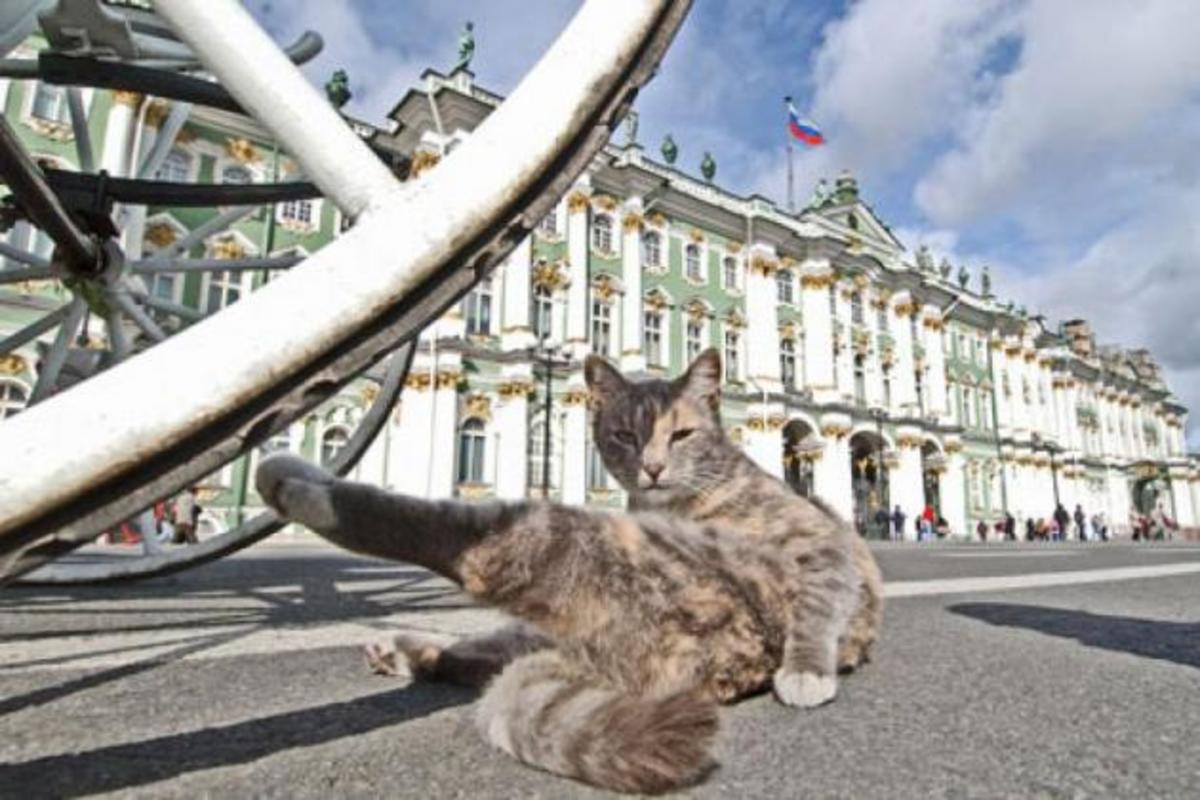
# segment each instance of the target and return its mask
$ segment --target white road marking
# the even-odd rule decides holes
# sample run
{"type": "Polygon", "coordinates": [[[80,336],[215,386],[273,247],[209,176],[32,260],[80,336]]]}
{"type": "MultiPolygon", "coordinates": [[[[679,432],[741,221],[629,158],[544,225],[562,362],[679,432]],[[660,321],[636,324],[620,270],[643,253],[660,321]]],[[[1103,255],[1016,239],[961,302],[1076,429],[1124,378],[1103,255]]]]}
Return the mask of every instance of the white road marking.
{"type": "Polygon", "coordinates": [[[998,591],[1140,579],[1200,573],[1200,563],[1188,563],[1142,567],[1130,567],[1006,576],[975,577],[891,582],[884,586],[884,597],[901,597],[998,591]]]}

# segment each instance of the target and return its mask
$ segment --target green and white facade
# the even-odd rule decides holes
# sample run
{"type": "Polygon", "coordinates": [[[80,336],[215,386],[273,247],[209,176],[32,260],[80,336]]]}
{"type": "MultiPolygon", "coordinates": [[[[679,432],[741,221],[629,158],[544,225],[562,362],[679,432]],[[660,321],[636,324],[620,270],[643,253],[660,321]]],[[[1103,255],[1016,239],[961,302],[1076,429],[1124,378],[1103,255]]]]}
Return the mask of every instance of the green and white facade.
{"type": "MultiPolygon", "coordinates": [[[[818,203],[792,215],[762,196],[738,196],[648,156],[627,133],[622,144],[610,144],[535,230],[465,302],[425,332],[401,404],[356,471],[357,478],[426,497],[540,497],[546,384],[539,349],[549,346],[565,359],[551,370],[551,495],[565,502],[618,506],[624,498],[602,468],[590,441],[582,357],[599,351],[630,373],[674,377],[701,348],[718,347],[725,357],[724,419],[733,436],[758,462],[802,491],[817,493],[872,533],[875,508],[900,506],[911,520],[930,501],[960,536],[1010,510],[1017,518],[1050,516],[1057,498],[1123,528],[1136,508],[1160,507],[1186,525],[1195,524],[1200,504],[1200,473],[1184,446],[1185,409],[1172,398],[1150,353],[1098,346],[1080,320],[1049,328],[934,265],[925,252],[909,255],[861,197],[855,179],[844,174],[818,203]]],[[[461,70],[447,77],[431,71],[396,105],[386,128],[350,121],[361,136],[409,159],[409,181],[434,168],[502,101],[461,70]]],[[[206,182],[272,181],[296,168],[250,120],[198,108],[178,138],[161,174],[169,179],[206,182]]],[[[199,259],[312,253],[338,235],[343,223],[333,204],[316,199],[259,211],[190,253],[199,259]]],[[[99,91],[84,93],[101,166],[121,175],[151,146],[163,119],[161,104],[145,97],[99,91]]],[[[33,154],[74,169],[70,127],[52,89],[26,81],[0,81],[0,104],[33,154]]],[[[353,430],[377,388],[369,375],[264,447],[327,459],[353,430]]],[[[210,314],[271,278],[262,272],[155,276],[149,290],[169,302],[210,314]]],[[[218,210],[151,209],[131,216],[123,244],[135,256],[167,245],[212,217],[218,210]]],[[[259,506],[247,480],[259,452],[207,479],[200,501],[229,524],[259,506]]],[[[65,290],[50,283],[0,287],[0,337],[63,302],[65,290]]],[[[0,363],[0,416],[18,411],[32,384],[37,357],[32,347],[0,363]]],[[[20,224],[5,239],[25,250],[40,243],[20,224]]]]}

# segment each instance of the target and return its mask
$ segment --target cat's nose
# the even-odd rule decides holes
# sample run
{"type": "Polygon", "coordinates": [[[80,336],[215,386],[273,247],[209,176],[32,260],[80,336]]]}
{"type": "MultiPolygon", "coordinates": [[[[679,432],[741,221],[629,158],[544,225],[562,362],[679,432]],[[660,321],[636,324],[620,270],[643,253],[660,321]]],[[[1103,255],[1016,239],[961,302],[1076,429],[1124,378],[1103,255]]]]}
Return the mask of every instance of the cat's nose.
{"type": "Polygon", "coordinates": [[[656,481],[665,468],[665,464],[656,462],[654,463],[647,463],[643,464],[643,469],[651,479],[656,481]]]}

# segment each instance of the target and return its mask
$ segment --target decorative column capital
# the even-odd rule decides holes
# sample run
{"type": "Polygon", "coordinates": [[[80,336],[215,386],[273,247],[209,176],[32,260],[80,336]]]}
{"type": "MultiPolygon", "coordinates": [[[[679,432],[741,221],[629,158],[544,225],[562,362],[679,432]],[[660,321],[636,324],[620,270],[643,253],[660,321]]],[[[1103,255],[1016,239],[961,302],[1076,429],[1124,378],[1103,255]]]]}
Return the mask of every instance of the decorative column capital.
{"type": "Polygon", "coordinates": [[[569,194],[567,198],[567,208],[569,213],[576,214],[586,212],[590,206],[590,199],[587,193],[577,189],[569,194]]]}
{"type": "Polygon", "coordinates": [[[126,106],[135,109],[141,102],[143,95],[133,91],[120,90],[113,92],[113,104],[126,106]]]}

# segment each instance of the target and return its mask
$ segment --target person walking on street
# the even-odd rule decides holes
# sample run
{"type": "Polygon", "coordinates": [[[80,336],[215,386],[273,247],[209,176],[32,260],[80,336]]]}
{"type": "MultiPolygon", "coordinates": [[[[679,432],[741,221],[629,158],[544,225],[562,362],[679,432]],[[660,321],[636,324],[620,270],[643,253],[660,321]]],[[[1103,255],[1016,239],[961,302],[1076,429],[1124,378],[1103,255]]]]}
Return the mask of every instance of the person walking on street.
{"type": "Polygon", "coordinates": [[[1054,521],[1057,525],[1057,534],[1055,538],[1058,540],[1065,540],[1068,528],[1071,518],[1069,513],[1065,507],[1061,503],[1058,503],[1053,516],[1054,521]]]}
{"type": "Polygon", "coordinates": [[[1015,532],[1016,528],[1016,521],[1012,514],[1006,510],[1005,513],[1004,526],[1004,530],[1006,537],[1009,541],[1016,541],[1016,536],[1015,532]]]}
{"type": "Polygon", "coordinates": [[[199,514],[199,509],[196,499],[194,487],[188,487],[176,498],[174,506],[175,543],[196,544],[198,540],[195,530],[196,521],[199,514]]]}
{"type": "Polygon", "coordinates": [[[1086,528],[1087,518],[1080,504],[1077,503],[1074,513],[1074,520],[1076,524],[1080,541],[1087,541],[1088,539],[1086,528]]]}
{"type": "Polygon", "coordinates": [[[902,541],[903,537],[904,524],[906,520],[906,516],[903,512],[898,504],[896,504],[892,513],[893,539],[902,541]]]}
{"type": "Polygon", "coordinates": [[[987,539],[988,526],[981,518],[976,527],[976,531],[979,537],[980,541],[986,543],[987,539]]]}

